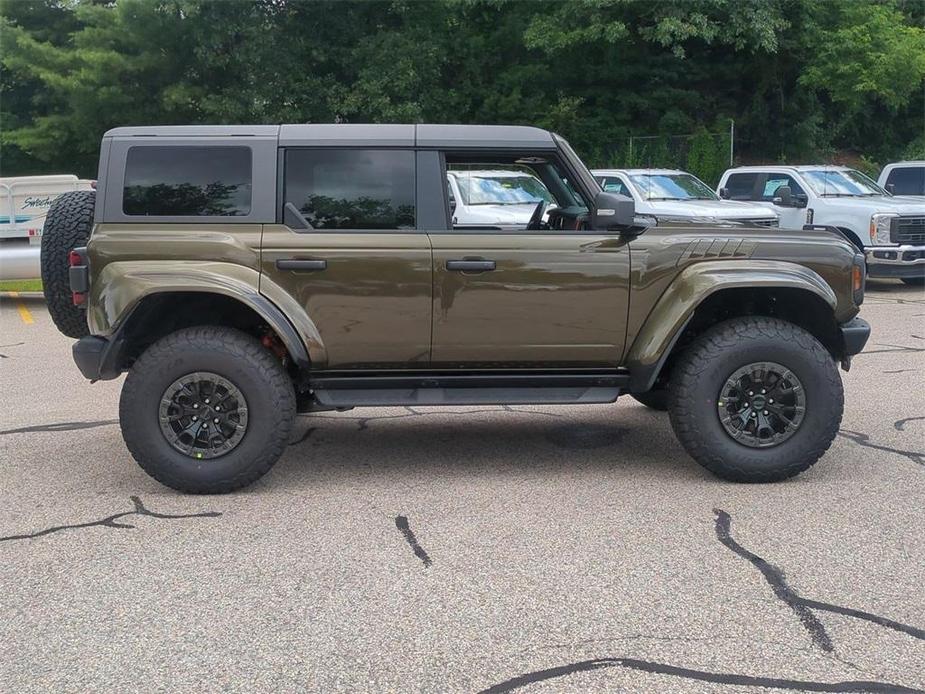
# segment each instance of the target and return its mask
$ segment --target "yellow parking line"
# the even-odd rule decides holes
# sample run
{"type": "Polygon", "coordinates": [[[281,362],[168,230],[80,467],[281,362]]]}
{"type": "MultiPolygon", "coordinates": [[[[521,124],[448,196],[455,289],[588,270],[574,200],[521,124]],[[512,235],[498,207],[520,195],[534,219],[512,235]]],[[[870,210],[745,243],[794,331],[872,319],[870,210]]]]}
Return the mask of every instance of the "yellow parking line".
{"type": "MultiPolygon", "coordinates": [[[[19,314],[22,320],[26,324],[33,324],[34,322],[32,315],[23,302],[17,300],[16,305],[19,314]]],[[[15,299],[19,296],[18,292],[10,291],[8,295],[15,299]]]]}

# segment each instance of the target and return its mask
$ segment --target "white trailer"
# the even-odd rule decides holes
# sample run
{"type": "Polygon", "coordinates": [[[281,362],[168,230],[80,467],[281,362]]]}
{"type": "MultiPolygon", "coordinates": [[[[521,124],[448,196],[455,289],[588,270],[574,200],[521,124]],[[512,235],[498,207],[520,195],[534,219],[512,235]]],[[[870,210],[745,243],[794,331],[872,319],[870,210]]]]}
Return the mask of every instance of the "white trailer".
{"type": "Polygon", "coordinates": [[[96,182],[71,175],[49,175],[0,178],[0,280],[13,279],[34,279],[40,277],[40,246],[45,217],[52,203],[57,197],[66,192],[91,189],[96,182]]]}

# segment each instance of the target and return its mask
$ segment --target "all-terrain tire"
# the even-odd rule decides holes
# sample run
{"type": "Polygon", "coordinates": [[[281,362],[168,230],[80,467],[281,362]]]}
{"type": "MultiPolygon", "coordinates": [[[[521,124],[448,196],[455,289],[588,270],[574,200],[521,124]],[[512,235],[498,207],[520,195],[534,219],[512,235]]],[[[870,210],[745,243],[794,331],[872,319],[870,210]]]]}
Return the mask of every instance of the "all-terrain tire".
{"type": "Polygon", "coordinates": [[[925,276],[920,277],[911,277],[901,278],[902,282],[908,285],[920,287],[925,286],[925,276]]]}
{"type": "Polygon", "coordinates": [[[649,408],[658,411],[668,411],[668,392],[665,388],[641,393],[636,393],[630,394],[634,399],[649,408]]]}
{"type": "Polygon", "coordinates": [[[842,418],[844,400],[841,380],[832,356],[820,342],[800,327],[779,319],[763,317],[736,318],[719,324],[698,338],[679,358],[672,373],[669,400],[669,415],[672,426],[683,447],[701,465],[723,479],[738,482],[776,482],[792,477],[809,468],[825,453],[836,435],[842,418]],[[778,444],[764,448],[749,447],[733,439],[721,424],[717,400],[726,381],[737,369],[758,362],[773,362],[790,370],[801,381],[806,398],[804,418],[793,435],[778,444]]]}
{"type": "Polygon", "coordinates": [[[151,345],[132,366],[123,387],[120,400],[120,423],[124,439],[130,453],[146,473],[166,486],[183,492],[213,494],[230,492],[249,485],[268,472],[282,454],[288,442],[296,411],[296,402],[292,381],[278,359],[255,338],[235,329],[211,326],[202,326],[180,330],[170,334],[151,345]],[[170,385],[183,376],[198,372],[209,372],[226,379],[244,395],[248,417],[245,432],[236,447],[219,457],[200,459],[183,453],[173,447],[161,429],[158,406],[170,385]]]}
{"type": "Polygon", "coordinates": [[[41,276],[48,311],[58,330],[67,336],[78,339],[89,334],[85,310],[73,305],[70,287],[68,254],[73,249],[87,244],[93,224],[96,190],[66,192],[58,197],[52,204],[47,214],[42,237],[40,254],[41,276]]]}

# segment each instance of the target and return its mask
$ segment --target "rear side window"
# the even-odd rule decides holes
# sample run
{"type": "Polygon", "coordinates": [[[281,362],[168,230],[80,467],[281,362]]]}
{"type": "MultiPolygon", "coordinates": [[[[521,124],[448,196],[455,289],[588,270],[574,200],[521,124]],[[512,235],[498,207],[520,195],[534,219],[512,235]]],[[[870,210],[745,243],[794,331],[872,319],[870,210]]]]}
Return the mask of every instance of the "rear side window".
{"type": "Polygon", "coordinates": [[[925,195],[925,167],[901,167],[894,169],[890,172],[886,181],[886,185],[894,185],[893,193],[897,195],[925,195]]]}
{"type": "Polygon", "coordinates": [[[759,174],[755,173],[738,173],[736,174],[731,174],[727,179],[725,186],[728,191],[730,200],[749,200],[753,199],[753,192],[758,179],[759,174]]]}
{"type": "Polygon", "coordinates": [[[414,152],[409,150],[305,149],[290,149],[286,152],[284,204],[293,203],[315,229],[413,229],[415,225],[415,187],[414,152]]]}
{"type": "Polygon", "coordinates": [[[123,213],[132,216],[242,216],[250,213],[252,199],[252,179],[251,150],[247,147],[227,146],[213,147],[141,146],[130,148],[127,154],[123,193],[123,213]]]}

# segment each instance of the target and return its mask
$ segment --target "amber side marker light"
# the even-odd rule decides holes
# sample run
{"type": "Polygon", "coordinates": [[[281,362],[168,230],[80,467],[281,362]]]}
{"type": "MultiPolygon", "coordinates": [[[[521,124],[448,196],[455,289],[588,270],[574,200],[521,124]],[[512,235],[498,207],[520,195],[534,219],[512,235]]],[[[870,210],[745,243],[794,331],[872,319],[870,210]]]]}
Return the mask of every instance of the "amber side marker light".
{"type": "Polygon", "coordinates": [[[861,267],[855,264],[852,271],[853,275],[853,289],[855,292],[860,291],[863,287],[863,271],[861,267]]]}

